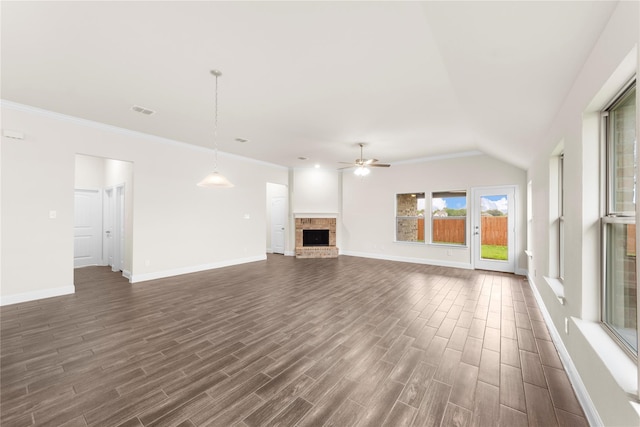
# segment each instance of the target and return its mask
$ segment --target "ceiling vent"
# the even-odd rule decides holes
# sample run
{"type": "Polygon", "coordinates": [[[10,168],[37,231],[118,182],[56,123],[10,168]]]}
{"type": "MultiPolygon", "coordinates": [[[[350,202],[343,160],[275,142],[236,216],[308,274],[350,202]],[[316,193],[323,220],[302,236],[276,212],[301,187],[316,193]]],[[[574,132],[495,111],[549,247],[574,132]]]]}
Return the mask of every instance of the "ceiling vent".
{"type": "Polygon", "coordinates": [[[132,110],[139,113],[146,115],[151,115],[155,114],[155,111],[147,108],[136,105],[134,105],[133,107],[132,105],[132,110]]]}

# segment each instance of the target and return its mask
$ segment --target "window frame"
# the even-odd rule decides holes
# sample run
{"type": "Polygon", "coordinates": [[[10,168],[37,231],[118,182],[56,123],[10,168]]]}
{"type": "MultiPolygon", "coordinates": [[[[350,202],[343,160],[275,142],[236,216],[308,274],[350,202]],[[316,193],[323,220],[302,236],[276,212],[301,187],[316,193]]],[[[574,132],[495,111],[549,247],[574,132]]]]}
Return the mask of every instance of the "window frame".
{"type": "Polygon", "coordinates": [[[424,213],[422,217],[419,215],[414,216],[398,215],[398,196],[407,195],[415,195],[416,200],[420,198],[419,195],[422,195],[422,197],[425,201],[425,208],[426,206],[426,192],[422,191],[417,192],[395,193],[395,210],[394,214],[395,218],[395,226],[394,241],[395,243],[416,244],[426,244],[426,221],[424,213]],[[424,241],[416,240],[402,240],[398,239],[398,227],[399,219],[413,219],[415,218],[417,222],[421,217],[424,221],[422,233],[424,237],[424,241]]]}
{"type": "MultiPolygon", "coordinates": [[[[635,225],[638,212],[636,197],[638,180],[637,135],[635,144],[634,157],[634,162],[636,166],[634,174],[634,211],[616,211],[615,204],[615,181],[614,177],[616,170],[615,163],[615,146],[610,119],[610,112],[627,96],[630,91],[635,89],[637,98],[637,90],[636,77],[634,76],[612,99],[602,111],[600,115],[603,162],[603,167],[601,173],[601,187],[604,194],[600,218],[601,238],[600,246],[601,250],[600,318],[600,322],[604,329],[620,347],[627,354],[640,366],[640,359],[638,355],[638,349],[634,349],[611,324],[607,322],[608,306],[609,302],[607,296],[609,255],[608,251],[611,234],[609,230],[611,225],[635,225]]],[[[636,320],[636,345],[640,347],[640,326],[636,320]]],[[[636,313],[640,305],[640,294],[636,293],[636,313]]],[[[636,258],[636,290],[637,288],[638,267],[636,258]]],[[[637,254],[638,248],[638,238],[635,247],[637,254]]],[[[636,122],[636,133],[638,127],[636,122]]]]}
{"type": "Polygon", "coordinates": [[[431,232],[430,241],[430,245],[441,245],[449,247],[468,247],[468,243],[469,237],[468,237],[469,197],[469,192],[465,189],[463,190],[431,191],[430,195],[430,201],[429,205],[430,209],[430,228],[431,232]],[[440,242],[434,241],[434,221],[433,204],[434,198],[442,198],[435,195],[442,195],[445,194],[449,194],[449,197],[462,197],[464,193],[465,203],[465,207],[466,213],[464,217],[464,243],[440,242]]]}
{"type": "Polygon", "coordinates": [[[564,283],[565,267],[565,211],[564,200],[565,202],[564,193],[564,151],[558,157],[558,261],[558,279],[564,283]]]}

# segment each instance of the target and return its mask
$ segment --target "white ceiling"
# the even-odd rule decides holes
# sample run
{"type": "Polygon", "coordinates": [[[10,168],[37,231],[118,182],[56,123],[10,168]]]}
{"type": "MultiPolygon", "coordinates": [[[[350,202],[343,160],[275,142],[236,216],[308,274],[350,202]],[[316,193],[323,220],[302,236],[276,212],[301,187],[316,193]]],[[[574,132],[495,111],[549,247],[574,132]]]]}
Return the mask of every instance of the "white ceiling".
{"type": "Polygon", "coordinates": [[[1,1],[1,95],[3,99],[197,145],[212,147],[214,79],[208,71],[219,68],[220,150],[288,167],[301,167],[319,163],[329,168],[358,157],[357,142],[366,141],[365,156],[391,162],[480,150],[526,169],[532,159],[536,143],[549,127],[573,81],[616,6],[616,2],[554,1],[515,2],[179,2],[19,2],[1,1]],[[135,104],[157,111],[148,117],[131,110],[135,104]],[[237,137],[251,140],[245,143],[234,142],[237,137]]]}

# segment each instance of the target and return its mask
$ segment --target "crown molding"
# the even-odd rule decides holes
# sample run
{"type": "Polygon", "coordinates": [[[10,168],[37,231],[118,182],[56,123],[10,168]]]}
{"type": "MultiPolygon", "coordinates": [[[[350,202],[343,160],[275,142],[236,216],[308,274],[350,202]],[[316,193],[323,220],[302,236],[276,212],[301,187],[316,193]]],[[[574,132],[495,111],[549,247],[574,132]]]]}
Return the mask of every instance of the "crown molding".
{"type": "MultiPolygon", "coordinates": [[[[141,139],[145,139],[154,142],[185,148],[192,150],[209,153],[214,151],[212,148],[204,147],[185,142],[157,136],[116,126],[64,114],[3,99],[0,99],[0,107],[15,111],[38,115],[44,117],[102,131],[110,132],[141,139]]],[[[284,166],[238,155],[226,152],[219,151],[219,155],[257,164],[288,170],[289,168],[284,166]]]]}

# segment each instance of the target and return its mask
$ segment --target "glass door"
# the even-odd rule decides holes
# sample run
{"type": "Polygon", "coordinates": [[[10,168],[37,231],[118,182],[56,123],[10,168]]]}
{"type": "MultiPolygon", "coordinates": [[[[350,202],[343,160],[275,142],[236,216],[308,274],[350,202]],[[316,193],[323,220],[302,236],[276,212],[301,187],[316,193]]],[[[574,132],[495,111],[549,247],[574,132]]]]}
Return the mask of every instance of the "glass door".
{"type": "Polygon", "coordinates": [[[479,269],[515,273],[515,218],[514,205],[515,187],[509,186],[507,187],[489,187],[472,189],[473,207],[472,241],[474,268],[479,269]]]}

